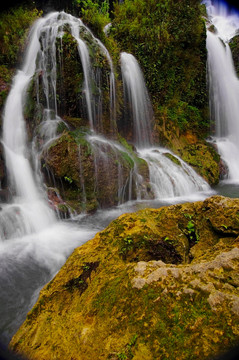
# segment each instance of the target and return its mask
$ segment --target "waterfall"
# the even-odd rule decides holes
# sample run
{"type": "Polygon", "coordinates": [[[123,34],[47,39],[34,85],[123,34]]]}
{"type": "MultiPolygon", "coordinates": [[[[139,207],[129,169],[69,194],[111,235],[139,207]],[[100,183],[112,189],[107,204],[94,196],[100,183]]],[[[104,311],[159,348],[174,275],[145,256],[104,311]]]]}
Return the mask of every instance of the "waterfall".
{"type": "Polygon", "coordinates": [[[123,82],[124,86],[124,90],[125,98],[128,97],[129,102],[132,115],[134,132],[134,142],[136,146],[141,147],[146,147],[152,145],[152,117],[153,113],[148,93],[142,72],[138,63],[134,56],[125,52],[121,52],[121,65],[123,82]]]}
{"type": "Polygon", "coordinates": [[[49,39],[54,39],[56,32],[51,23],[58,17],[58,13],[53,13],[35,22],[29,35],[29,43],[22,67],[16,74],[13,80],[11,88],[5,104],[3,119],[3,136],[2,141],[4,149],[11,199],[9,204],[1,203],[0,216],[0,314],[1,321],[0,328],[0,339],[7,343],[23,321],[27,313],[36,300],[40,289],[59,270],[75,247],[80,245],[92,237],[96,231],[92,227],[87,229],[80,229],[72,224],[64,223],[57,221],[55,214],[49,206],[39,173],[39,154],[36,150],[37,146],[30,146],[28,139],[24,115],[24,106],[26,101],[27,91],[35,72],[42,70],[46,101],[46,107],[44,111],[43,122],[40,127],[45,142],[44,147],[56,136],[55,125],[62,121],[57,114],[55,65],[54,60],[54,43],[47,44],[48,52],[44,48],[44,39],[41,45],[39,40],[43,31],[49,39]],[[47,64],[48,76],[44,72],[47,64]]]}
{"type": "Polygon", "coordinates": [[[88,116],[91,129],[93,130],[95,121],[94,122],[93,115],[93,107],[92,109],[93,98],[91,84],[91,78],[92,76],[91,71],[90,60],[89,51],[86,45],[82,39],[80,37],[79,23],[75,22],[74,21],[71,25],[72,33],[77,42],[82,65],[84,74],[85,83],[85,87],[84,91],[86,99],[88,116]]]}
{"type": "MultiPolygon", "coordinates": [[[[101,53],[105,56],[108,62],[110,71],[109,72],[110,119],[112,131],[115,131],[116,113],[116,109],[115,105],[116,97],[115,82],[114,69],[112,61],[108,51],[105,47],[92,33],[89,28],[86,27],[81,20],[63,12],[57,12],[50,14],[40,30],[41,34],[41,46],[42,50],[38,52],[38,73],[42,74],[44,86],[44,90],[46,101],[46,108],[53,110],[57,115],[57,106],[56,69],[57,65],[56,58],[56,40],[60,38],[64,35],[64,27],[69,26],[71,34],[76,41],[83,71],[84,79],[84,87],[82,93],[84,96],[86,105],[88,121],[91,129],[96,130],[101,127],[102,116],[101,105],[102,100],[100,95],[97,101],[94,95],[94,88],[101,86],[97,82],[97,74],[94,73],[94,69],[90,55],[87,37],[90,37],[99,49],[101,53]]],[[[101,94],[100,88],[98,93],[101,94]]]]}
{"type": "Polygon", "coordinates": [[[196,192],[209,190],[209,187],[205,180],[198,175],[192,168],[167,149],[153,146],[152,136],[153,120],[153,112],[148,92],[145,83],[143,74],[135,57],[131,54],[123,52],[120,57],[121,61],[121,68],[124,87],[124,93],[126,105],[128,104],[132,118],[134,131],[134,142],[137,148],[138,156],[147,162],[149,170],[151,190],[155,199],[159,199],[189,195],[196,192]]]}
{"type": "Polygon", "coordinates": [[[229,11],[225,4],[219,4],[213,5],[211,1],[206,1],[210,24],[207,26],[214,25],[215,33],[211,33],[208,29],[207,34],[208,66],[208,70],[209,90],[211,118],[215,128],[214,132],[215,136],[214,140],[218,149],[218,151],[228,168],[228,180],[235,182],[239,182],[239,165],[238,161],[239,155],[239,147],[238,143],[239,133],[239,81],[234,66],[231,52],[229,44],[230,40],[236,35],[239,28],[239,15],[233,11],[229,11]]]}
{"type": "Polygon", "coordinates": [[[148,163],[150,174],[150,182],[154,196],[157,199],[171,198],[193,194],[198,191],[205,191],[209,190],[209,187],[205,180],[199,176],[194,170],[177,156],[167,149],[163,148],[152,147],[138,150],[140,156],[148,163]]]}
{"type": "Polygon", "coordinates": [[[43,199],[41,191],[36,184],[35,174],[33,172],[29,157],[29,150],[27,146],[26,135],[25,122],[23,114],[23,109],[27,88],[35,71],[35,65],[36,59],[40,46],[38,39],[38,33],[45,20],[42,19],[37,22],[32,30],[31,41],[22,69],[18,71],[13,81],[12,88],[6,102],[4,111],[3,134],[3,143],[5,152],[6,162],[10,184],[10,188],[18,208],[18,212],[13,207],[13,213],[18,214],[19,210],[24,214],[28,225],[27,227],[28,231],[39,231],[50,224],[55,221],[54,215],[43,199]]]}
{"type": "MultiPolygon", "coordinates": [[[[118,205],[130,200],[139,200],[180,196],[209,188],[206,182],[187,165],[169,151],[152,145],[153,113],[142,73],[135,58],[128,54],[122,54],[121,62],[127,102],[132,112],[135,134],[135,147],[128,145],[126,141],[119,136],[119,141],[109,139],[98,133],[103,128],[102,119],[102,97],[99,76],[92,63],[92,55],[89,49],[89,41],[93,41],[107,65],[107,71],[109,107],[110,133],[114,133],[116,124],[116,94],[113,62],[106,48],[80,20],[63,12],[54,12],[38,20],[31,29],[27,52],[21,69],[16,72],[5,106],[3,120],[3,142],[11,197],[10,203],[1,204],[0,213],[0,332],[7,343],[35,301],[40,288],[54,276],[74,248],[81,245],[102,228],[102,224],[91,223],[85,227],[71,221],[59,221],[50,206],[43,183],[40,170],[40,162],[42,154],[47,151],[57,138],[61,136],[57,131],[59,124],[68,127],[60,115],[60,105],[58,87],[57,46],[63,43],[64,30],[68,30],[76,43],[83,74],[83,94],[89,128],[85,130],[82,144],[75,142],[78,146],[79,166],[77,170],[79,174],[79,184],[83,202],[87,200],[95,201],[95,193],[103,198],[116,196],[118,205]],[[32,139],[28,136],[25,116],[24,112],[29,88],[32,83],[36,84],[36,102],[40,113],[32,139]],[[89,182],[94,188],[89,197],[88,189],[89,182]],[[88,154],[81,155],[89,143],[88,154]],[[90,174],[92,178],[84,178],[85,173],[90,174]],[[91,161],[94,168],[91,173],[91,161]],[[101,191],[98,190],[101,181],[101,191]]],[[[32,117],[28,122],[29,127],[35,125],[32,117]]],[[[110,199],[115,206],[114,199],[110,199]]]]}
{"type": "MultiPolygon", "coordinates": [[[[88,137],[94,153],[95,175],[95,189],[98,189],[98,169],[103,165],[108,173],[107,166],[109,158],[112,153],[117,169],[118,184],[117,189],[118,204],[134,199],[148,198],[148,193],[145,189],[148,179],[144,179],[138,170],[136,158],[140,157],[145,160],[148,165],[150,177],[149,181],[155,198],[180,196],[207,189],[206,183],[182,162],[175,165],[175,159],[165,157],[164,153],[170,151],[159,148],[156,150],[152,140],[153,114],[151,103],[140,66],[133,55],[123,52],[120,57],[125,101],[130,110],[134,132],[134,143],[136,150],[134,155],[112,141],[97,135],[97,129],[102,127],[97,125],[96,117],[100,118],[101,108],[100,99],[97,105],[94,99],[92,84],[97,84],[96,77],[89,50],[89,38],[108,62],[110,111],[109,116],[114,129],[116,117],[115,104],[116,99],[114,71],[112,60],[106,48],[80,20],[63,12],[54,12],[36,22],[30,35],[30,40],[23,67],[19,70],[14,79],[12,88],[7,100],[4,114],[3,137],[7,168],[13,197],[13,214],[26,216],[25,233],[37,232],[56,222],[55,215],[48,205],[42,184],[39,162],[41,151],[46,150],[53,140],[58,137],[57,128],[60,123],[64,123],[58,113],[57,67],[56,41],[62,38],[67,27],[77,44],[84,80],[84,87],[82,92],[85,97],[89,125],[93,136],[88,137]],[[35,73],[41,76],[45,99],[42,120],[37,129],[40,139],[39,144],[34,138],[32,150],[27,143],[26,128],[24,116],[24,107],[26,100],[26,93],[35,73]]],[[[79,159],[80,181],[84,200],[87,198],[83,173],[84,164],[79,159]]],[[[40,108],[40,95],[38,86],[37,100],[40,108]]],[[[82,152],[79,147],[79,157],[82,152]]]]}

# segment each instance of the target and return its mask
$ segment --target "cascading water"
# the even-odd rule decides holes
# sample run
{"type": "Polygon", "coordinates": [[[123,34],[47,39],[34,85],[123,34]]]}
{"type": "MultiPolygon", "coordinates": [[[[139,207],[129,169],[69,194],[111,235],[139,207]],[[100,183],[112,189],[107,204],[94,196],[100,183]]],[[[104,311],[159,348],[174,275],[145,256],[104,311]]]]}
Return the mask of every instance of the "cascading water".
{"type": "Polygon", "coordinates": [[[151,127],[153,113],[147,89],[146,88],[144,78],[138,63],[134,56],[125,52],[121,53],[121,63],[122,75],[124,87],[124,91],[125,97],[128,97],[128,100],[131,107],[131,111],[133,120],[134,136],[134,142],[136,146],[144,148],[150,146],[152,143],[152,125],[151,127]]]}
{"type": "Polygon", "coordinates": [[[216,2],[215,4],[210,1],[205,1],[207,8],[210,24],[207,26],[214,25],[214,33],[207,31],[208,68],[210,104],[211,117],[215,127],[215,141],[218,151],[228,168],[228,180],[232,182],[239,182],[239,165],[238,161],[239,155],[239,148],[238,144],[239,132],[239,81],[234,66],[231,52],[229,44],[230,40],[236,35],[239,29],[239,15],[233,11],[229,11],[225,4],[216,2]]]}
{"type": "Polygon", "coordinates": [[[208,184],[191,168],[184,162],[168,150],[163,148],[152,147],[152,137],[153,113],[147,89],[145,85],[143,74],[137,61],[133,55],[123,52],[121,55],[121,66],[125,97],[131,110],[134,130],[134,141],[137,148],[138,155],[147,162],[149,169],[150,181],[151,189],[155,198],[160,199],[188,195],[200,191],[205,191],[209,190],[208,184]]]}
{"type": "MultiPolygon", "coordinates": [[[[55,219],[53,214],[42,199],[40,191],[37,187],[29,160],[27,157],[28,151],[26,144],[26,134],[25,123],[23,115],[23,105],[27,87],[35,71],[34,63],[31,59],[36,59],[40,44],[37,40],[37,34],[39,29],[42,25],[42,21],[39,21],[33,30],[31,46],[29,48],[23,68],[19,70],[14,79],[13,85],[5,106],[3,129],[3,142],[9,179],[11,184],[10,188],[18,207],[21,208],[21,213],[26,215],[26,221],[28,221],[28,230],[39,231],[52,223],[55,219]]],[[[13,212],[19,213],[15,211],[16,203],[13,207],[13,212]]]]}
{"type": "Polygon", "coordinates": [[[208,191],[209,187],[205,180],[198,175],[194,170],[177,156],[167,149],[163,148],[151,147],[153,148],[140,149],[138,150],[139,156],[143,158],[148,163],[150,176],[150,182],[155,199],[161,199],[177,197],[188,195],[201,191],[208,191]]]}
{"type": "Polygon", "coordinates": [[[83,23],[81,20],[63,12],[58,13],[57,12],[51,14],[41,30],[41,41],[42,51],[37,55],[40,56],[38,73],[42,73],[44,85],[44,89],[47,105],[47,109],[51,108],[57,115],[57,108],[56,69],[57,65],[56,58],[56,40],[60,38],[64,35],[64,27],[69,25],[71,34],[77,43],[80,58],[84,76],[84,88],[82,92],[85,97],[88,119],[91,130],[96,130],[101,127],[101,111],[100,111],[102,99],[95,100],[93,93],[93,87],[96,88],[98,86],[96,77],[98,76],[94,72],[90,57],[89,49],[85,40],[85,36],[91,37],[102,53],[107,59],[109,65],[110,73],[109,71],[110,113],[111,127],[115,130],[116,111],[115,106],[116,97],[114,69],[112,61],[108,51],[105,47],[92,33],[83,23]]]}
{"type": "MultiPolygon", "coordinates": [[[[36,59],[42,55],[39,39],[41,33],[58,15],[54,13],[37,21],[31,30],[29,46],[22,69],[17,72],[14,78],[11,90],[6,101],[3,120],[3,142],[9,181],[9,186],[12,197],[10,204],[1,204],[0,219],[1,230],[0,235],[0,315],[1,321],[0,332],[1,341],[7,342],[13,333],[23,320],[32,303],[36,297],[39,290],[54,274],[63,264],[67,257],[74,248],[89,239],[96,231],[84,229],[58,222],[53,211],[49,207],[42,186],[37,172],[32,169],[33,160],[39,157],[37,153],[31,153],[32,148],[28,146],[23,106],[24,107],[27,88],[36,69],[36,59]]],[[[54,81],[45,89],[46,98],[54,88],[54,81]]],[[[53,106],[55,114],[53,118],[59,120],[56,115],[57,110],[53,103],[47,102],[47,106],[53,106]]],[[[50,119],[47,113],[46,127],[50,119]]],[[[55,130],[51,135],[55,137],[55,130]]],[[[50,109],[45,110],[50,114],[50,109]]],[[[55,72],[51,69],[51,75],[55,72]]],[[[44,79],[46,84],[48,80],[44,79]]]]}
{"type": "Polygon", "coordinates": [[[108,179],[108,183],[112,183],[112,167],[110,173],[109,171],[111,164],[110,162],[113,156],[117,167],[117,189],[118,205],[122,204],[128,201],[135,199],[139,200],[143,198],[147,198],[147,191],[145,191],[144,179],[139,173],[135,155],[123,146],[115,141],[110,140],[98,135],[87,135],[87,140],[91,145],[94,154],[95,176],[95,190],[97,193],[98,189],[99,168],[105,167],[105,177],[104,182],[108,179]],[[124,166],[124,163],[127,163],[128,167],[124,166]]]}

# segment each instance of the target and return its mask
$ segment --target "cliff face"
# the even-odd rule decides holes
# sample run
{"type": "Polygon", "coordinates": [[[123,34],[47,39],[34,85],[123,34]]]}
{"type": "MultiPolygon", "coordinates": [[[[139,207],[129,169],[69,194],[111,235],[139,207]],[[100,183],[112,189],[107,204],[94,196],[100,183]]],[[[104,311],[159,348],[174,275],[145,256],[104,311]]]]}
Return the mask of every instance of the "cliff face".
{"type": "Polygon", "coordinates": [[[203,8],[198,1],[179,0],[173,1],[164,0],[159,2],[155,1],[136,0],[132,1],[127,1],[122,5],[116,6],[112,32],[115,38],[122,48],[134,54],[139,61],[143,69],[148,87],[156,109],[162,112],[182,130],[192,126],[201,128],[201,132],[208,126],[207,102],[206,69],[207,54],[206,49],[206,33],[204,21],[201,16],[203,8]]]}
{"type": "Polygon", "coordinates": [[[134,54],[142,67],[154,107],[155,117],[154,137],[159,143],[170,148],[187,162],[202,176],[211,184],[218,183],[220,175],[219,165],[219,157],[216,152],[204,139],[208,134],[210,125],[208,102],[208,94],[206,80],[206,64],[207,60],[206,41],[206,30],[202,15],[206,15],[204,7],[197,1],[153,1],[136,0],[136,1],[125,1],[125,5],[116,5],[114,18],[111,32],[114,38],[122,49],[134,54]]]}
{"type": "MultiPolygon", "coordinates": [[[[56,99],[58,115],[64,120],[58,125],[56,134],[61,138],[50,146],[49,152],[42,152],[41,157],[42,170],[46,185],[54,190],[71,209],[78,212],[86,208],[89,212],[100,206],[110,206],[120,203],[119,195],[118,178],[120,170],[123,184],[130,178],[133,167],[128,151],[132,154],[135,150],[126,143],[132,141],[132,122],[124,110],[123,89],[119,59],[121,50],[131,52],[137,59],[143,71],[151,98],[153,102],[155,123],[153,134],[155,144],[167,146],[188,163],[211,184],[215,184],[220,180],[219,157],[213,148],[204,141],[203,137],[207,135],[209,120],[207,110],[205,26],[200,14],[200,7],[197,1],[163,2],[138,0],[133,2],[127,1],[120,5],[115,5],[112,27],[106,36],[102,29],[108,17],[99,12],[99,4],[92,9],[90,3],[85,4],[86,10],[76,4],[73,11],[80,13],[89,27],[95,31],[94,35],[99,37],[108,49],[113,60],[116,86],[115,117],[113,125],[110,113],[109,64],[106,56],[100,51],[89,32],[85,31],[84,40],[87,44],[98,84],[95,82],[92,90],[95,103],[101,101],[101,120],[95,124],[95,130],[113,140],[119,140],[119,135],[126,146],[123,156],[112,154],[112,147],[105,149],[112,172],[105,192],[104,183],[97,182],[98,193],[94,194],[96,186],[92,181],[92,177],[97,177],[95,167],[96,161],[91,146],[83,140],[83,135],[90,131],[84,95],[84,74],[76,42],[66,26],[63,30],[65,35],[56,39],[56,82],[57,94],[56,99]],[[66,151],[66,138],[72,145],[71,154],[68,158],[66,151]],[[82,164],[79,163],[79,153],[82,153],[82,164]],[[84,174],[80,175],[79,168],[81,164],[84,174]],[[83,198],[87,200],[82,206],[83,198]]],[[[8,13],[8,21],[1,20],[0,29],[1,45],[3,50],[0,59],[1,72],[0,79],[0,108],[3,104],[10,86],[10,69],[15,68],[18,51],[17,43],[23,48],[25,29],[40,13],[36,9],[30,10],[20,8],[8,13]],[[10,34],[7,23],[14,23],[14,18],[18,20],[10,34]]],[[[35,75],[28,91],[25,112],[29,140],[38,136],[38,151],[44,139],[39,136],[39,126],[44,117],[46,102],[43,86],[47,78],[43,72],[35,75]]],[[[144,187],[148,188],[148,170],[146,164],[134,153],[133,157],[140,169],[140,173],[144,178],[144,187]]],[[[7,187],[7,180],[2,157],[0,178],[3,188],[7,187]]],[[[107,169],[99,165],[101,172],[98,177],[107,177],[107,169]]],[[[133,187],[131,193],[136,194],[133,187]]]]}
{"type": "Polygon", "coordinates": [[[122,215],[87,243],[75,250],[58,274],[41,292],[38,302],[29,313],[26,320],[12,340],[10,346],[15,351],[21,353],[31,359],[117,359],[207,359],[233,345],[238,341],[239,333],[238,321],[239,313],[239,281],[238,277],[239,263],[239,219],[239,200],[233,200],[219,196],[215,196],[202,202],[171,206],[158,209],[147,209],[131,214],[122,215]]]}

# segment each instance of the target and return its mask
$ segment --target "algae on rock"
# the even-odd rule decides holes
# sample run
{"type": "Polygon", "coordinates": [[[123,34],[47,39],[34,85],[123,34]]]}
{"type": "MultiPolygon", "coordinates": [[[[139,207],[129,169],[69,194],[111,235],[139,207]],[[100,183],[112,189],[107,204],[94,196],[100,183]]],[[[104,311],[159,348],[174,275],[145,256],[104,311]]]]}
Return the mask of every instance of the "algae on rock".
{"type": "Polygon", "coordinates": [[[11,349],[34,360],[43,358],[52,359],[58,358],[65,359],[139,359],[209,359],[237,343],[239,339],[239,280],[238,276],[239,264],[239,199],[231,199],[220,196],[214,196],[202,202],[181,204],[157,209],[145,209],[135,213],[122,215],[87,243],[76,249],[53,280],[43,288],[38,301],[28,315],[26,320],[10,342],[11,349]],[[193,223],[197,238],[191,242],[188,231],[189,222],[193,223]]]}
{"type": "Polygon", "coordinates": [[[130,153],[126,148],[110,141],[96,137],[97,142],[92,140],[88,130],[84,128],[79,128],[73,131],[64,131],[57,139],[53,141],[49,147],[42,152],[42,168],[47,186],[57,188],[63,200],[77,212],[85,211],[90,212],[94,211],[99,207],[107,207],[116,205],[124,202],[128,199],[137,199],[134,169],[135,163],[139,163],[138,169],[138,173],[144,175],[144,181],[142,181],[142,186],[147,189],[148,177],[148,168],[144,160],[138,158],[135,152],[130,153]]]}

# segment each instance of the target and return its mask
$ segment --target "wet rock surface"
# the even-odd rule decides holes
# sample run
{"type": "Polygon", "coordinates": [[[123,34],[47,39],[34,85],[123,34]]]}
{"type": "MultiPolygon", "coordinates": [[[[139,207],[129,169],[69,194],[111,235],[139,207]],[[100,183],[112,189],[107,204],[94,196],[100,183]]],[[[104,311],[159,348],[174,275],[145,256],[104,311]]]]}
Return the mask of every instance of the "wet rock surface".
{"type": "Polygon", "coordinates": [[[87,243],[76,249],[53,280],[44,287],[36,304],[28,315],[26,320],[11,341],[10,347],[15,351],[23,354],[31,359],[108,359],[208,359],[236,344],[239,339],[239,276],[239,199],[231,199],[220,196],[214,196],[202,202],[189,203],[154,209],[141,210],[135,213],[122,215],[87,243]]]}

